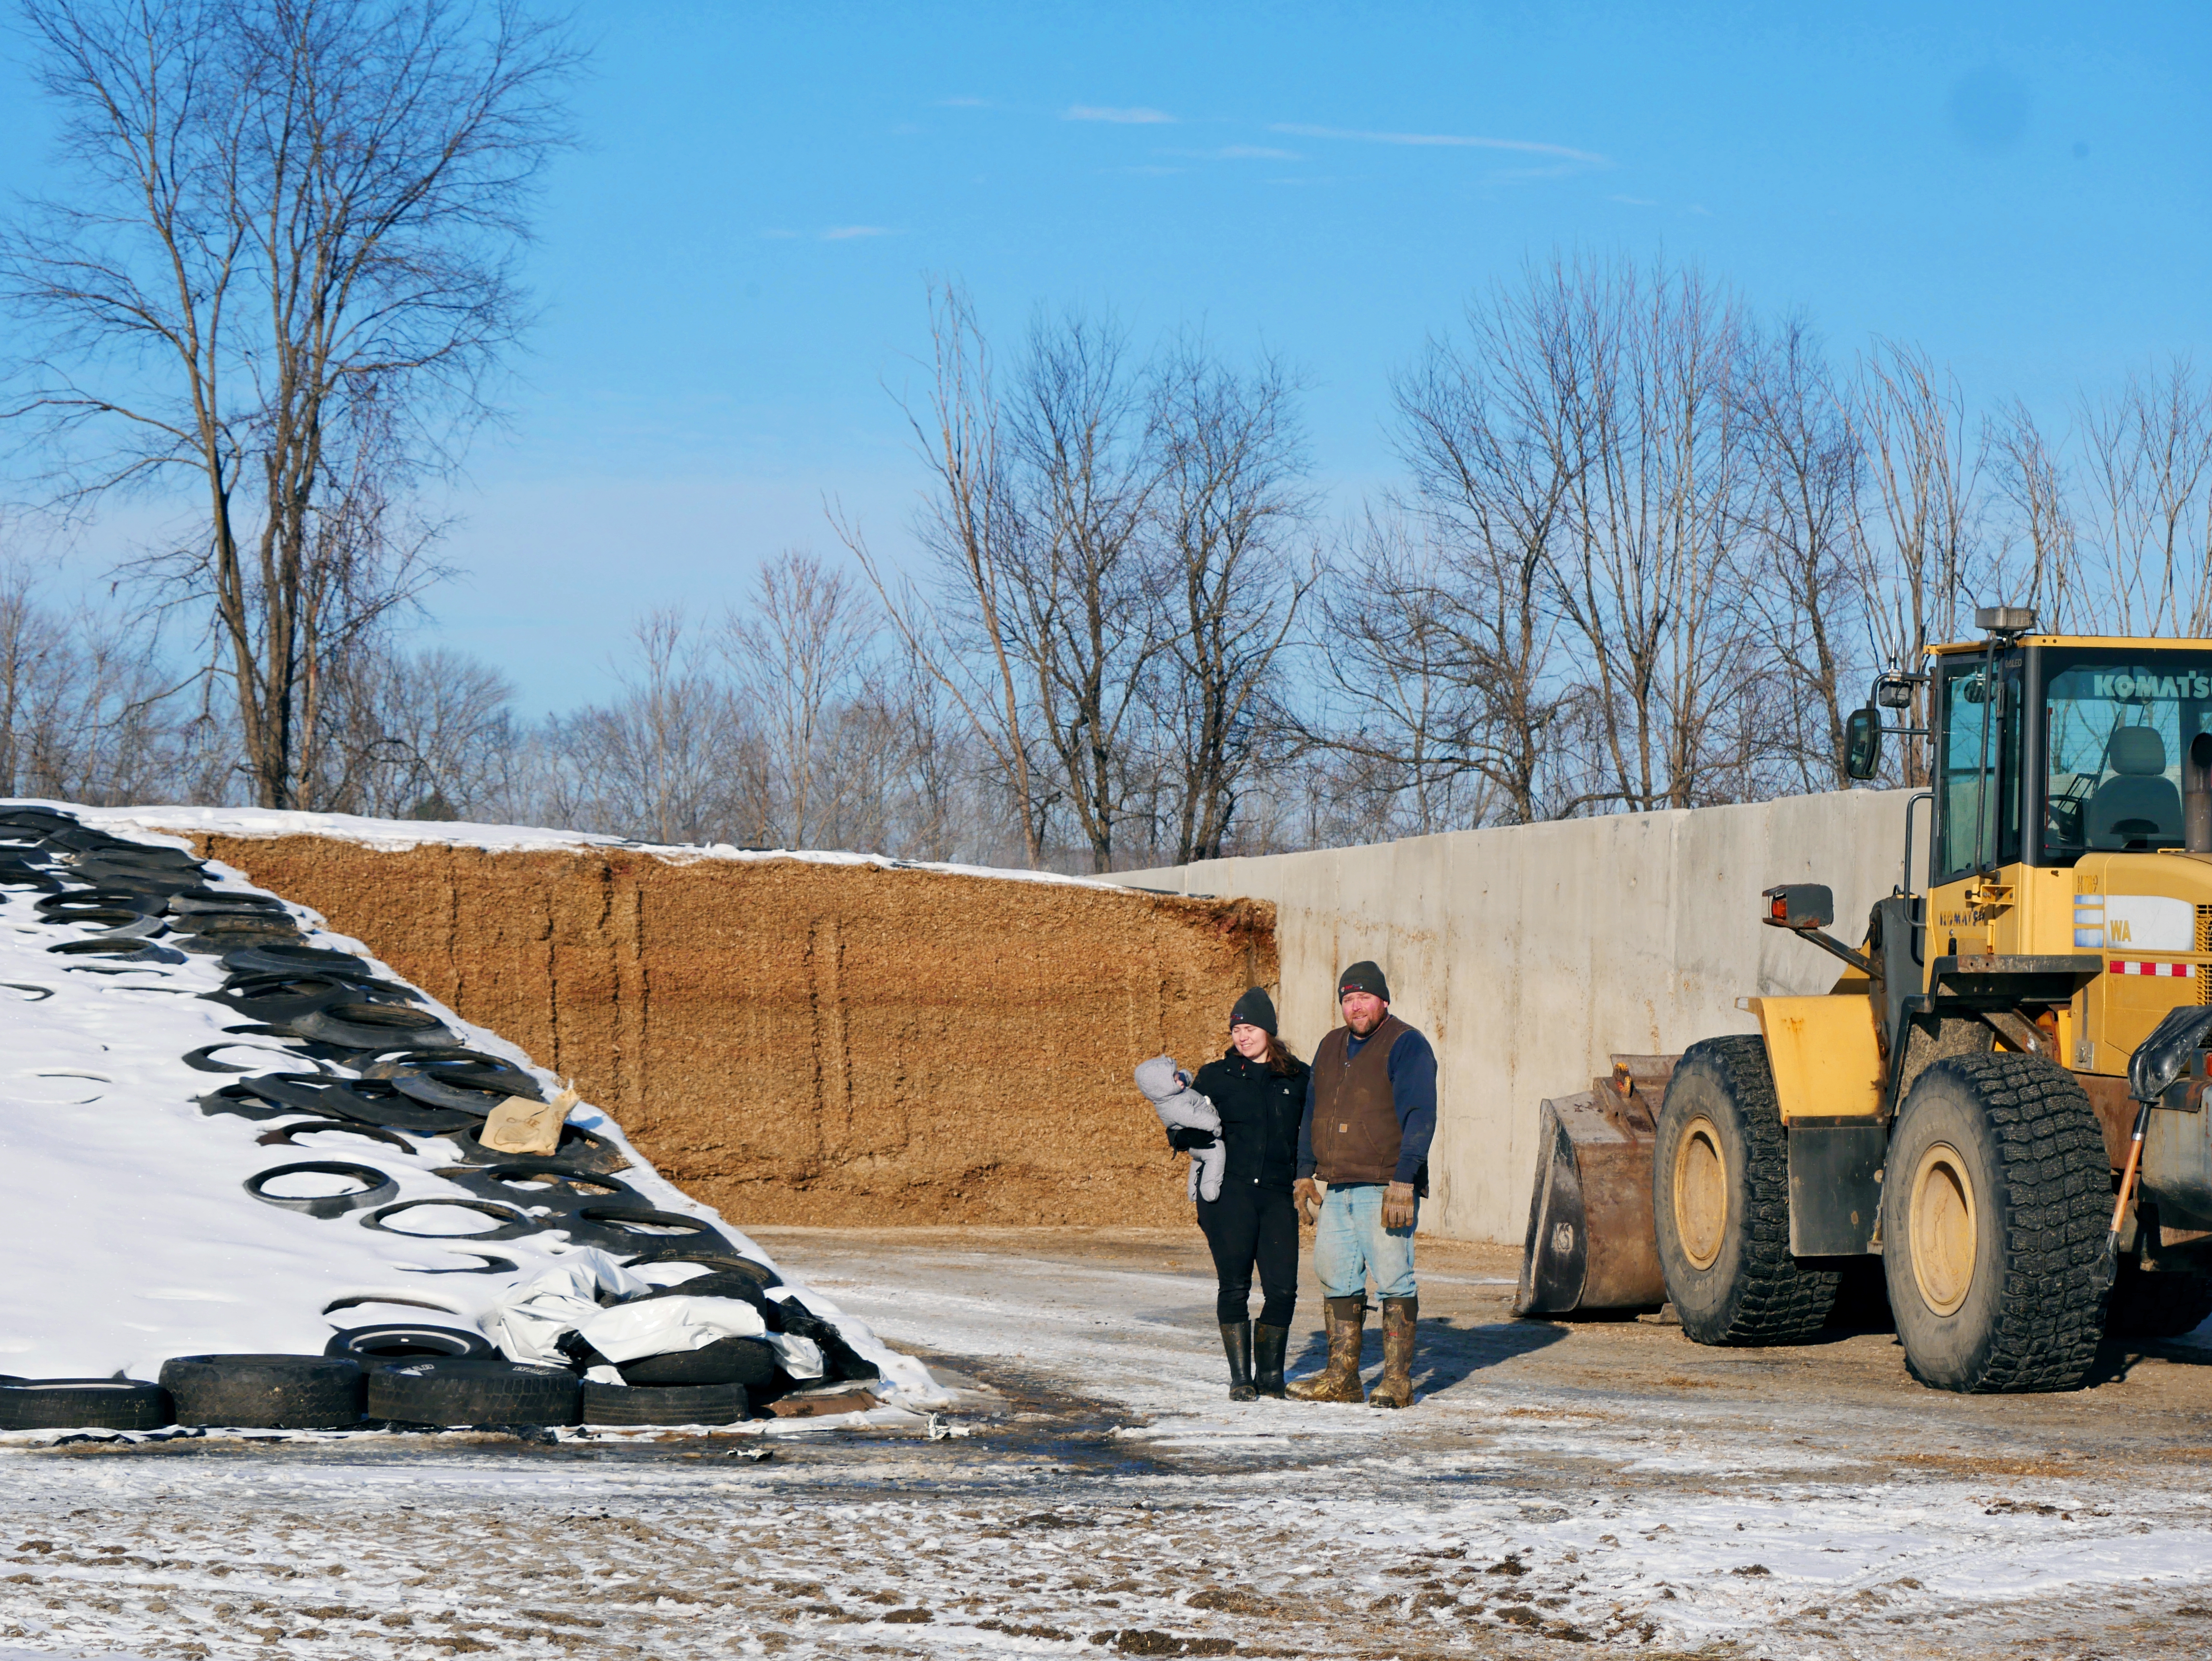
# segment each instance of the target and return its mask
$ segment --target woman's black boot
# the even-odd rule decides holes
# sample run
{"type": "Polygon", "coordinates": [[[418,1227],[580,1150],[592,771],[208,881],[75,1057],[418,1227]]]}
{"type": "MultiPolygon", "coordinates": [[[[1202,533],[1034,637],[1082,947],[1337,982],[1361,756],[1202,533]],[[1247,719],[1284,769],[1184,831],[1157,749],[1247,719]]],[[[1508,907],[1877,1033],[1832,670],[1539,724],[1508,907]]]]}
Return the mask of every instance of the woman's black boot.
{"type": "Polygon", "coordinates": [[[1231,1373],[1230,1400],[1242,1402],[1255,1400],[1258,1393],[1252,1380],[1253,1329],[1250,1321],[1221,1324],[1220,1329],[1231,1373]]]}
{"type": "Polygon", "coordinates": [[[1259,1396],[1280,1399],[1285,1396],[1285,1373],[1286,1348],[1289,1335],[1289,1328],[1271,1326],[1263,1323],[1254,1327],[1255,1386],[1259,1396]]]}

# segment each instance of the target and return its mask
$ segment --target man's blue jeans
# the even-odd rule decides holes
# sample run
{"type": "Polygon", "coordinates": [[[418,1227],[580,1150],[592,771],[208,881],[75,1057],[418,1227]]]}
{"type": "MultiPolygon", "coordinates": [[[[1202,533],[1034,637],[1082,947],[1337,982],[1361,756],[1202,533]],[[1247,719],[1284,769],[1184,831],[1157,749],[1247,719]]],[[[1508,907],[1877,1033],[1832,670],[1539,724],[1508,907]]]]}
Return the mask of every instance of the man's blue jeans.
{"type": "MultiPolygon", "coordinates": [[[[1381,1220],[1385,1184],[1364,1183],[1327,1188],[1317,1224],[1314,1254],[1315,1269],[1328,1298],[1361,1295],[1370,1274],[1380,1298],[1409,1298],[1416,1295],[1413,1261],[1415,1226],[1387,1230],[1381,1220]]],[[[1415,1199],[1415,1226],[1419,1202],[1415,1199]]]]}

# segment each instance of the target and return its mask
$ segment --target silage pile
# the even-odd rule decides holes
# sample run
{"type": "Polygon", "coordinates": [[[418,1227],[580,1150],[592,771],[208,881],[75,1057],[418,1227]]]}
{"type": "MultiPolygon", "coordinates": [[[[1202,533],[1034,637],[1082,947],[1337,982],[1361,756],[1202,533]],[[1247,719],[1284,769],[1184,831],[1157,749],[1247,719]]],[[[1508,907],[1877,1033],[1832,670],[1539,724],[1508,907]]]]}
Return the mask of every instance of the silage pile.
{"type": "MultiPolygon", "coordinates": [[[[112,835],[54,806],[0,804],[0,987],[9,1040],[0,1064],[0,1186],[9,1240],[0,1287],[0,1372],[19,1378],[155,1378],[178,1357],[260,1355],[398,1365],[421,1378],[519,1362],[589,1379],[604,1421],[671,1422],[642,1406],[738,1401],[739,1411],[677,1414],[673,1422],[724,1422],[799,1386],[872,1377],[886,1402],[928,1406],[939,1396],[924,1368],[780,1273],[758,1246],[659,1176],[614,1123],[494,1033],[469,1025],[304,908],[287,904],[168,837],[112,835]],[[516,1100],[567,1108],[557,1145],[523,1159],[484,1145],[486,1115],[516,1100]]],[[[0,1384],[0,1415],[22,1389],[0,1384]]]]}

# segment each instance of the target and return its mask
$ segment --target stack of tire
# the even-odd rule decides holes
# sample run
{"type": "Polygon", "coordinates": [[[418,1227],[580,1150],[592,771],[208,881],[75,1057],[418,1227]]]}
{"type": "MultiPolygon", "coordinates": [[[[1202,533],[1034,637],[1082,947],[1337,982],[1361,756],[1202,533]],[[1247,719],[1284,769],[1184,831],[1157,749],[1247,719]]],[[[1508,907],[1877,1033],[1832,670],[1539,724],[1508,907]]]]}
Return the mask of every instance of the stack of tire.
{"type": "MultiPolygon", "coordinates": [[[[838,1378],[874,1378],[878,1371],[794,1297],[769,1298],[781,1281],[699,1217],[654,1208],[616,1175],[628,1165],[615,1142],[567,1124],[552,1154],[521,1159],[485,1146],[479,1135],[488,1114],[509,1098],[544,1100],[536,1078],[508,1061],[466,1047],[414,989],[384,977],[359,955],[309,946],[291,913],[271,895],[210,886],[204,865],[183,851],[125,842],[47,807],[0,806],[0,887],[43,891],[33,906],[42,921],[74,932],[49,948],[87,971],[112,973],[216,954],[227,977],[210,997],[240,1018],[227,1034],[275,1042],[307,1064],[303,1070],[262,1073],[221,1060],[215,1043],[183,1058],[197,1071],[242,1075],[199,1098],[202,1112],[268,1122],[259,1142],[285,1147],[302,1135],[338,1133],[363,1140],[362,1159],[281,1161],[245,1180],[252,1198],[310,1219],[453,1243],[478,1261],[449,1272],[514,1274],[517,1262],[480,1246],[544,1232],[616,1252],[629,1266],[687,1262],[703,1273],[643,1296],[738,1296],[759,1309],[768,1329],[814,1339],[838,1378]],[[457,1151],[457,1163],[436,1170],[461,1196],[399,1199],[398,1182],[372,1162],[380,1145],[412,1154],[433,1138],[457,1151]],[[409,1213],[428,1205],[479,1211],[489,1226],[467,1237],[421,1235],[406,1228],[409,1213]],[[302,1175],[341,1190],[295,1197],[277,1190],[302,1175]]],[[[580,1378],[606,1361],[580,1344],[568,1368],[508,1362],[479,1333],[441,1326],[386,1324],[338,1332],[325,1356],[208,1355],[169,1360],[157,1384],[125,1379],[0,1379],[0,1429],[155,1429],[168,1424],[287,1429],[349,1427],[368,1421],[404,1425],[726,1423],[747,1417],[793,1384],[763,1339],[727,1338],[696,1350],[622,1363],[619,1385],[580,1378]]]]}

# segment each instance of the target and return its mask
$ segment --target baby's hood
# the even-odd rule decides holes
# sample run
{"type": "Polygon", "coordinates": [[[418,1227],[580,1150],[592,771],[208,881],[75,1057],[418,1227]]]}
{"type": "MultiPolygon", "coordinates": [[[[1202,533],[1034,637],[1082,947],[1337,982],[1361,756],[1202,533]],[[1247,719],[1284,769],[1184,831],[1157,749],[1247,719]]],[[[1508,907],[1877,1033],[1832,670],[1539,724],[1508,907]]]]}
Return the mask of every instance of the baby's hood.
{"type": "Polygon", "coordinates": [[[1171,1056],[1164,1054],[1139,1063],[1134,1070],[1134,1080],[1139,1091],[1149,1100],[1158,1104],[1178,1093],[1186,1087],[1178,1076],[1178,1069],[1171,1056]]]}

